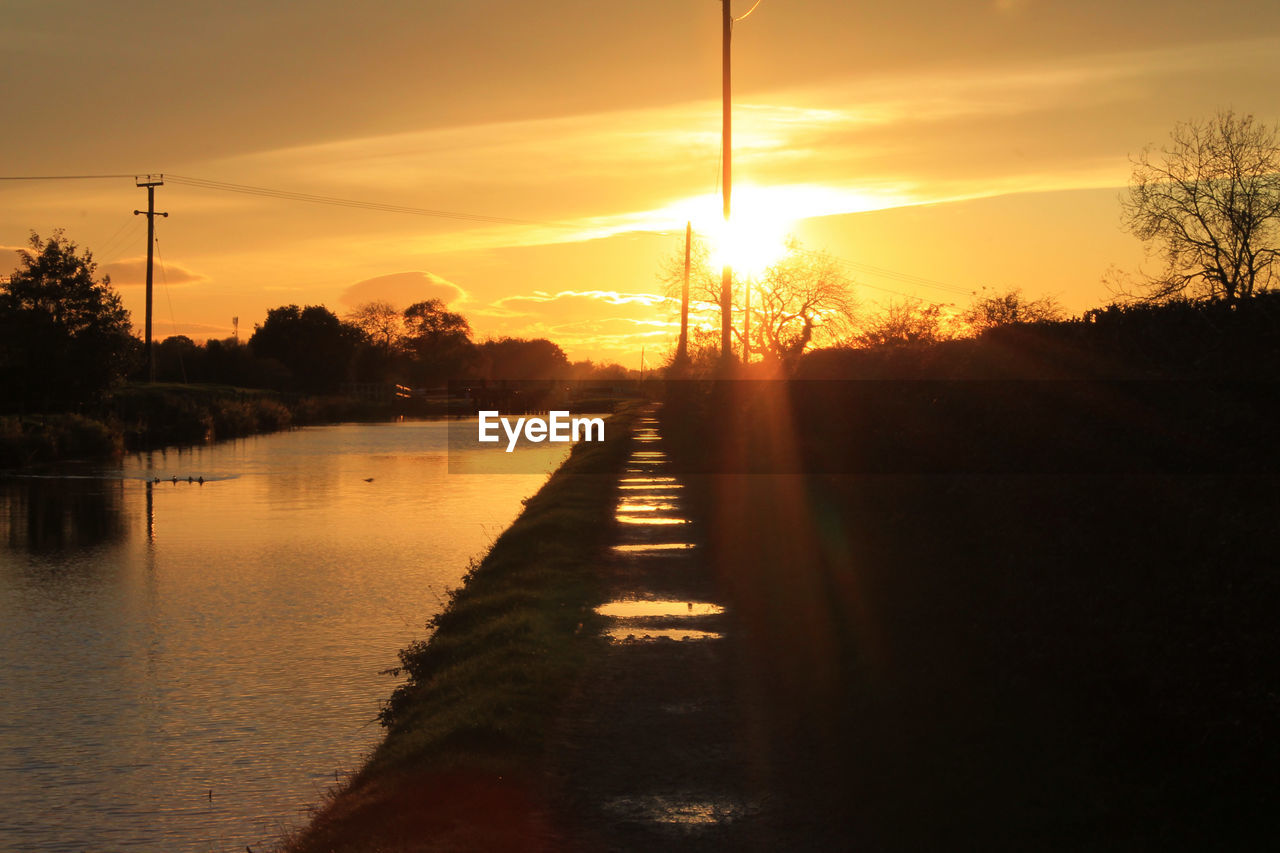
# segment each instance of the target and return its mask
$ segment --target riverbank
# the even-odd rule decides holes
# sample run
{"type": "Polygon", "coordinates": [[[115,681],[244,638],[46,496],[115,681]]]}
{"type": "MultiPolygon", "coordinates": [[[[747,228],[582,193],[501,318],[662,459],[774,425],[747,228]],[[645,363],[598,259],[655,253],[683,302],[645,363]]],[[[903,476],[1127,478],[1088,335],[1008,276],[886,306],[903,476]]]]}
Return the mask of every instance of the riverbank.
{"type": "Polygon", "coordinates": [[[288,853],[370,850],[547,849],[555,833],[542,777],[548,736],[559,707],[598,640],[595,608],[603,598],[603,581],[597,566],[615,528],[613,499],[618,473],[628,450],[635,409],[627,407],[610,417],[604,443],[579,445],[474,568],[440,615],[431,620],[432,636],[402,651],[401,662],[408,681],[396,690],[382,713],[388,734],[364,766],[321,807],[310,824],[282,843],[288,853]]]}
{"type": "MultiPolygon", "coordinates": [[[[13,469],[73,459],[104,460],[124,452],[173,446],[186,446],[284,430],[292,427],[341,422],[388,420],[408,412],[405,403],[364,401],[345,397],[308,397],[283,395],[273,391],[217,385],[161,383],[124,387],[90,412],[0,416],[0,469],[13,469]]],[[[447,407],[415,401],[413,415],[448,414],[447,407]]]]}

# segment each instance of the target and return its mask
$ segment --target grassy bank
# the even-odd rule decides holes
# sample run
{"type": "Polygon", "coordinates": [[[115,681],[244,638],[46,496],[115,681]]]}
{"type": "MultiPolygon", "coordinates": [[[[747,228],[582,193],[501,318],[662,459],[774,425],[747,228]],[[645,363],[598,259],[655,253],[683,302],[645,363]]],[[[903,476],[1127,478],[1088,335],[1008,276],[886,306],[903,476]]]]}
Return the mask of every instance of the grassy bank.
{"type": "Polygon", "coordinates": [[[63,459],[82,458],[105,458],[120,453],[124,446],[122,434],[101,421],[75,414],[54,414],[30,416],[0,416],[0,469],[13,468],[63,459]]]}
{"type": "Polygon", "coordinates": [[[428,400],[373,402],[343,397],[305,397],[282,395],[274,391],[202,384],[155,383],[125,386],[95,407],[82,412],[0,416],[0,468],[16,468],[71,459],[103,459],[128,451],[229,439],[301,426],[338,422],[386,420],[405,413],[417,416],[448,414],[447,406],[428,400]]]}
{"type": "Polygon", "coordinates": [[[466,577],[465,585],[453,592],[445,610],[431,621],[432,636],[401,651],[402,668],[409,680],[395,691],[382,714],[387,736],[366,764],[283,849],[295,853],[316,851],[542,849],[555,834],[542,808],[541,782],[537,777],[550,724],[592,646],[593,609],[602,594],[598,560],[613,536],[613,492],[628,445],[633,408],[613,414],[603,443],[579,445],[466,577]]]}

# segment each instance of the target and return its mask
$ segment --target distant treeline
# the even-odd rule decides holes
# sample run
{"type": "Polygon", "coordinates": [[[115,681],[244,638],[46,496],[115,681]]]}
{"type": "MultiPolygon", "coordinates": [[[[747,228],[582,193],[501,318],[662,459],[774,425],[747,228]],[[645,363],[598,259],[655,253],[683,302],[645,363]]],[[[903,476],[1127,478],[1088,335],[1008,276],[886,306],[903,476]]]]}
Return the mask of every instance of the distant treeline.
{"type": "Polygon", "coordinates": [[[1180,302],[1108,307],[1074,319],[993,326],[972,338],[814,351],[801,358],[790,381],[674,383],[669,408],[688,416],[676,420],[691,430],[713,425],[734,441],[721,441],[717,452],[694,456],[700,470],[806,473],[936,474],[941,473],[1219,473],[1276,471],[1280,406],[1280,295],[1266,294],[1233,304],[1180,302]],[[738,428],[740,424],[777,425],[776,430],[738,428]]]}
{"type": "Polygon", "coordinates": [[[213,339],[199,345],[186,336],[172,336],[156,344],[157,380],[165,382],[213,383],[312,394],[338,394],[352,384],[387,383],[414,389],[439,389],[452,379],[571,379],[627,378],[629,371],[617,364],[599,365],[584,360],[572,364],[558,345],[546,339],[499,338],[475,342],[466,319],[433,299],[400,312],[386,304],[370,303],[344,320],[323,306],[283,306],[270,310],[266,319],[243,344],[235,338],[213,339]]]}
{"type": "MultiPolygon", "coordinates": [[[[370,386],[400,386],[405,389],[441,389],[449,379],[625,379],[629,372],[617,364],[570,363],[561,348],[550,340],[505,338],[475,342],[468,320],[436,299],[416,303],[403,310],[384,302],[365,303],[343,319],[322,305],[274,307],[244,344],[236,337],[199,343],[179,334],[154,343],[155,380],[173,383],[204,383],[309,395],[340,395],[371,399],[370,386]]],[[[0,414],[87,412],[97,408],[129,379],[146,382],[151,377],[144,344],[133,335],[130,316],[108,278],[98,278],[92,256],[58,231],[46,241],[33,232],[28,248],[20,250],[18,270],[0,283],[0,414]]]]}
{"type": "Polygon", "coordinates": [[[1280,293],[1268,292],[1238,302],[1177,300],[1160,303],[1136,303],[1091,310],[1076,318],[992,324],[972,337],[946,340],[892,341],[878,347],[820,349],[805,355],[793,375],[807,379],[1083,379],[1100,378],[1123,379],[1167,378],[1268,379],[1280,377],[1280,293]]]}

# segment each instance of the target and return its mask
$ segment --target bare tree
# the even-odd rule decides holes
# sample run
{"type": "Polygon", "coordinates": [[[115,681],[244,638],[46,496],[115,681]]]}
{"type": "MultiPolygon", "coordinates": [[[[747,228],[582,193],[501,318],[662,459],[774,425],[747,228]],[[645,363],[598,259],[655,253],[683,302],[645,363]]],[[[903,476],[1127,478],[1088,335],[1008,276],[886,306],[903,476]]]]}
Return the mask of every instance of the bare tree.
{"type": "Polygon", "coordinates": [[[371,301],[358,306],[347,316],[346,320],[359,328],[376,344],[388,350],[403,336],[404,331],[403,314],[391,303],[384,301],[371,301]]]}
{"type": "Polygon", "coordinates": [[[1065,312],[1053,297],[1046,296],[1035,299],[1028,298],[1017,288],[1005,292],[979,295],[961,317],[964,323],[976,332],[1004,325],[1059,320],[1064,318],[1065,312]]]}
{"type": "Polygon", "coordinates": [[[951,338],[952,334],[947,317],[942,310],[942,306],[917,300],[895,300],[879,313],[871,317],[860,329],[855,342],[864,347],[897,346],[934,343],[951,338]]]}
{"type": "Polygon", "coordinates": [[[857,308],[849,278],[832,256],[821,252],[806,252],[794,243],[787,255],[767,270],[753,290],[751,328],[752,350],[783,363],[792,363],[813,343],[836,343],[852,332],[857,308]]]}
{"type": "MultiPolygon", "coordinates": [[[[825,253],[806,251],[793,241],[787,254],[757,278],[748,279],[735,275],[733,305],[733,337],[735,348],[741,353],[746,317],[746,288],[750,287],[750,352],[766,359],[790,364],[812,344],[835,343],[852,334],[857,306],[851,282],[837,260],[825,253]]],[[[708,353],[706,335],[699,336],[699,329],[713,325],[719,329],[721,279],[719,270],[713,270],[707,243],[695,235],[692,245],[690,283],[691,353],[695,336],[708,353]]],[[[678,311],[684,261],[683,240],[679,251],[665,260],[658,277],[665,286],[669,306],[678,311]]]]}
{"type": "Polygon", "coordinates": [[[1162,255],[1165,271],[1149,280],[1145,298],[1157,300],[1186,295],[1235,301],[1270,287],[1277,253],[1277,229],[1280,224],[1280,157],[1276,128],[1226,109],[1209,120],[1180,123],[1171,131],[1169,144],[1157,151],[1148,146],[1134,161],[1131,184],[1122,201],[1125,226],[1148,245],[1148,252],[1162,255]]]}

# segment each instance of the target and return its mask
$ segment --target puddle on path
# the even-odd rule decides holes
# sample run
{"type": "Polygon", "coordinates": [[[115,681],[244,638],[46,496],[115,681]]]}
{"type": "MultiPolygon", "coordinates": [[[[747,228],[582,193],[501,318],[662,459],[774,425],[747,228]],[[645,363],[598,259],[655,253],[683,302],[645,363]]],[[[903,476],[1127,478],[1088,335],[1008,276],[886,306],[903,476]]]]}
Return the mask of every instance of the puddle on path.
{"type": "Polygon", "coordinates": [[[624,498],[618,505],[617,510],[618,514],[670,511],[678,509],[677,504],[659,500],[639,502],[629,498],[624,498]]]}
{"type": "Polygon", "coordinates": [[[614,545],[612,550],[625,553],[635,553],[685,551],[696,548],[696,543],[649,543],[647,544],[638,544],[614,545]]]}
{"type": "Polygon", "coordinates": [[[673,628],[650,628],[621,625],[604,630],[604,636],[614,640],[649,641],[667,640],[674,641],[697,641],[716,640],[725,638],[722,633],[695,629],[673,628]]]}
{"type": "Polygon", "coordinates": [[[718,615],[724,613],[724,608],[711,602],[678,600],[617,599],[606,603],[595,608],[596,612],[603,616],[622,618],[653,617],[673,617],[718,615]]]}
{"type": "Polygon", "coordinates": [[[619,482],[626,483],[675,483],[677,478],[671,477],[628,477],[626,478],[621,478],[619,482]]]}
{"type": "Polygon", "coordinates": [[[622,524],[656,526],[675,526],[689,524],[689,519],[674,517],[643,516],[627,515],[620,512],[615,515],[615,520],[622,524]]]}
{"type": "Polygon", "coordinates": [[[620,818],[657,823],[693,830],[711,825],[730,822],[742,817],[746,811],[742,803],[728,798],[708,799],[670,795],[640,795],[614,798],[605,804],[605,809],[620,818]]]}
{"type": "Polygon", "coordinates": [[[684,488],[683,484],[675,483],[649,483],[647,484],[622,484],[618,487],[623,490],[661,490],[680,489],[684,488]]]}

